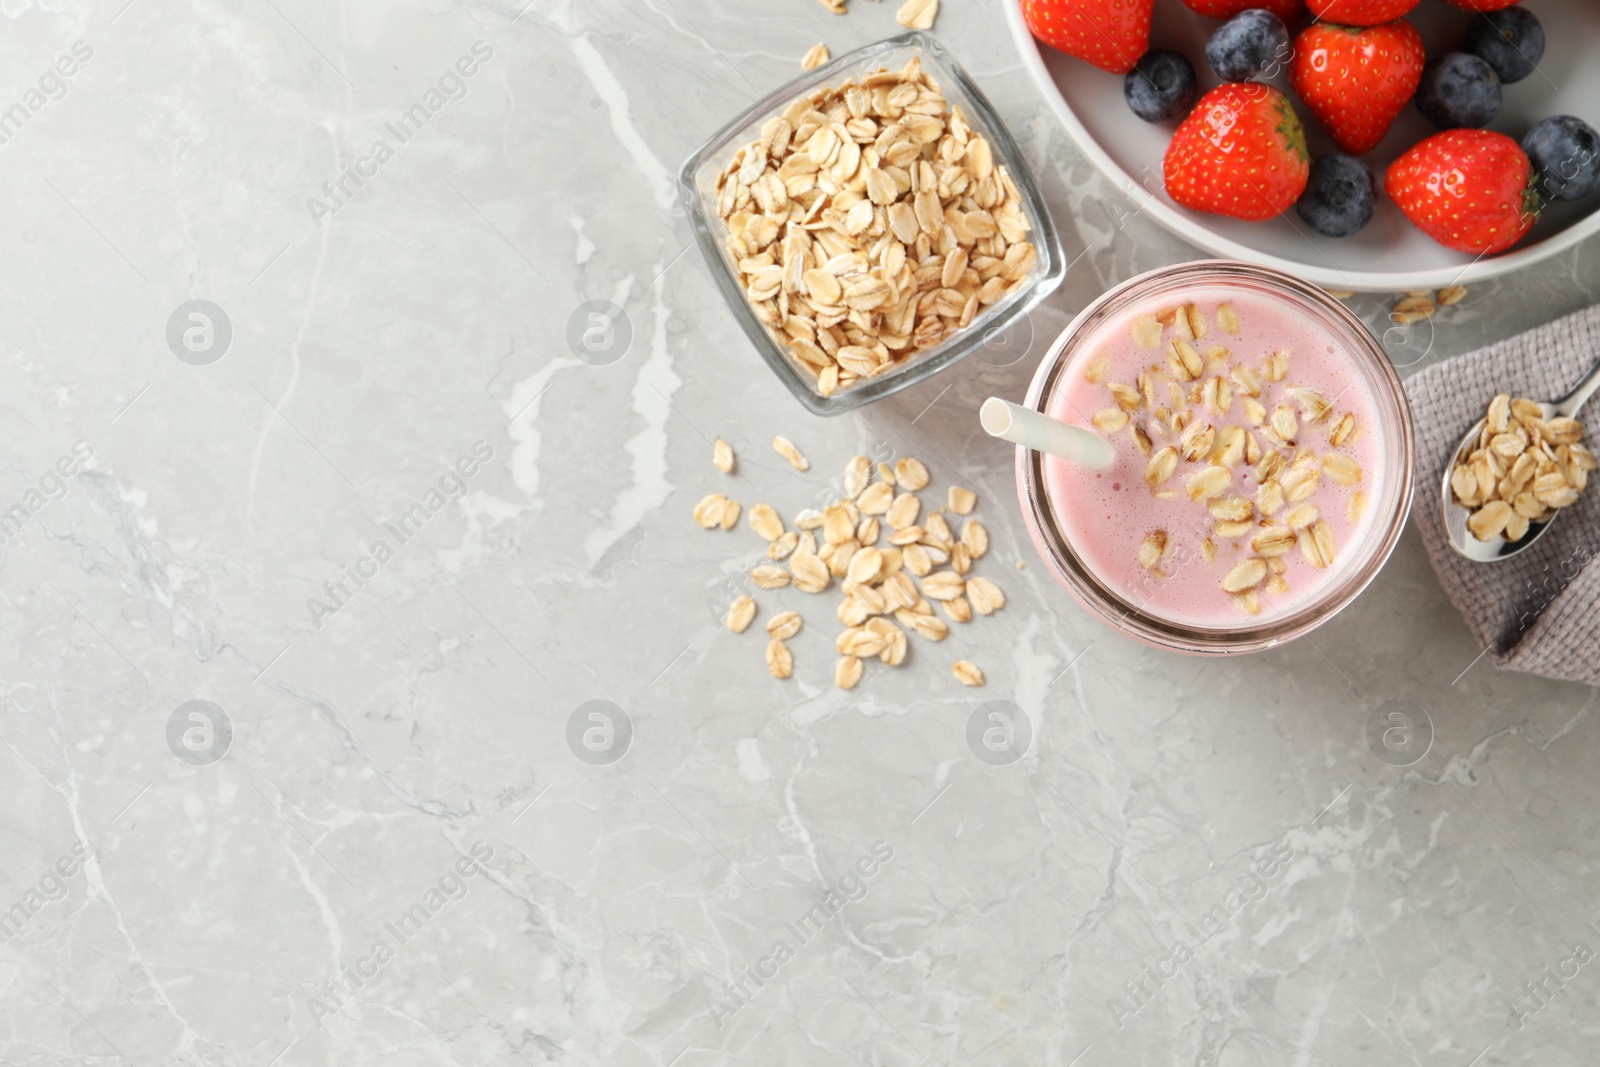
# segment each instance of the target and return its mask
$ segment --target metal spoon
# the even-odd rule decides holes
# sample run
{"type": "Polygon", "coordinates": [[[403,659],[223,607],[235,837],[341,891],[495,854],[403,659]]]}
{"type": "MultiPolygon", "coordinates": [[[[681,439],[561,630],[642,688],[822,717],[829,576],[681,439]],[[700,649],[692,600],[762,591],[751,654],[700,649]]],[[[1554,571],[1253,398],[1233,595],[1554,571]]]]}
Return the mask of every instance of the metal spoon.
{"type": "MultiPolygon", "coordinates": [[[[1548,528],[1560,513],[1559,509],[1545,522],[1531,523],[1523,537],[1511,543],[1499,536],[1481,542],[1468,530],[1467,522],[1472,511],[1457,504],[1450,482],[1451,473],[1457,462],[1475,450],[1478,439],[1487,419],[1480,419],[1463,437],[1444,473],[1441,492],[1443,520],[1448,539],[1457,553],[1473,561],[1492,562],[1508,559],[1529,548],[1548,528]]],[[[1597,363],[1579,385],[1558,401],[1541,403],[1542,418],[1546,420],[1558,416],[1574,417],[1584,404],[1600,387],[1600,363],[1597,363]]]]}

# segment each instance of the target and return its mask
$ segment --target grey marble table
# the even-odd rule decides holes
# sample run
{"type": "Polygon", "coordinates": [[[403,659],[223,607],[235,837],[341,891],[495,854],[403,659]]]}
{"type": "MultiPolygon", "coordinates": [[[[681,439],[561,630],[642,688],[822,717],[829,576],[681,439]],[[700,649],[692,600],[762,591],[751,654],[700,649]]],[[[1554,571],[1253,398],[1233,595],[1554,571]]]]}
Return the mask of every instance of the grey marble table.
{"type": "MultiPolygon", "coordinates": [[[[697,257],[671,186],[678,163],[733,111],[792,76],[816,40],[839,51],[895,32],[892,4],[858,1],[840,18],[811,0],[238,0],[2,0],[0,143],[4,388],[3,703],[0,707],[0,1061],[9,1064],[610,1064],[1487,1065],[1592,1063],[1600,1028],[1594,691],[1492,670],[1439,590],[1411,531],[1372,590],[1312,639],[1237,663],[1165,656],[1098,627],[1035,566],[1015,509],[1008,454],[977,431],[979,399],[1022,390],[1032,359],[976,361],[862,414],[809,417],[756,361],[697,257]],[[764,444],[781,431],[831,473],[856,452],[884,445],[978,491],[1009,605],[845,694],[832,686],[831,625],[798,636],[794,679],[770,679],[757,634],[726,635],[705,608],[751,535],[699,531],[691,507],[728,480],[710,465],[711,438],[733,441],[743,458],[736,496],[793,510],[817,490],[764,444]],[[1013,700],[1034,727],[1027,755],[1003,767],[975,758],[967,722],[983,699],[1013,700]],[[609,364],[580,361],[565,340],[572,315],[589,299],[624,307],[632,342],[609,364]],[[1407,767],[1380,759],[1367,730],[1396,706],[1432,723],[1431,747],[1407,767]],[[567,739],[591,700],[623,711],[608,758],[567,739]],[[951,683],[957,655],[985,668],[984,690],[951,683]]],[[[1196,255],[1137,216],[1070,146],[1037,102],[992,0],[947,0],[934,31],[975,74],[1024,143],[1078,262],[1027,328],[1039,344],[1098,292],[1133,273],[1196,255]]],[[[1409,367],[1443,359],[1595,300],[1600,248],[1592,243],[1501,284],[1479,286],[1403,353],[1409,367]]],[[[1385,301],[1354,301],[1376,325],[1385,301]]]]}

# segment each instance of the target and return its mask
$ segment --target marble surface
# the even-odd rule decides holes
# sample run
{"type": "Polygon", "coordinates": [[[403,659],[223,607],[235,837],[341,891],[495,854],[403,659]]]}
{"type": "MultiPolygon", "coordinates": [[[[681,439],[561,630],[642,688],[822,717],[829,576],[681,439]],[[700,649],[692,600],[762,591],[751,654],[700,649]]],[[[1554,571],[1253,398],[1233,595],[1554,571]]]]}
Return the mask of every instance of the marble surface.
{"type": "MultiPolygon", "coordinates": [[[[756,360],[700,263],[672,192],[677,164],[727,116],[796,73],[800,54],[821,39],[837,52],[895,32],[892,4],[857,1],[843,18],[808,0],[260,0],[254,3],[2,0],[0,109],[22,101],[28,116],[0,147],[5,445],[0,619],[0,1060],[7,1064],[604,1064],[1481,1065],[1590,1063],[1599,1029],[1595,691],[1488,668],[1408,533],[1375,587],[1311,639],[1239,662],[1177,658],[1125,641],[1075,609],[1035,563],[1016,514],[1008,455],[978,432],[980,398],[1020,392],[1040,347],[1091,297],[1130,274],[1195,255],[1139,217],[1068,145],[1035,99],[992,1],[947,0],[934,31],[973,72],[1027,148],[1077,262],[1009,348],[856,415],[809,417],[756,360]],[[1008,607],[843,694],[831,686],[833,621],[813,610],[787,683],[767,676],[758,635],[720,633],[713,604],[753,553],[749,531],[706,534],[689,520],[699,497],[731,483],[709,463],[717,434],[742,453],[734,496],[800,508],[854,452],[885,448],[977,490],[1008,607]],[[1034,731],[1021,760],[993,766],[967,742],[973,709],[991,698],[1014,702],[1034,731]],[[593,299],[625,308],[633,337],[613,361],[580,361],[566,339],[573,313],[593,299]],[[1397,708],[1432,726],[1427,754],[1381,760],[1368,728],[1397,708]],[[620,710],[610,763],[581,742],[595,708],[620,710]],[[765,446],[776,431],[799,443],[816,468],[797,475],[765,446]],[[988,673],[980,691],[950,681],[958,655],[988,673]],[[428,121],[404,137],[390,131],[419,102],[428,121]]],[[[1445,358],[1595,300],[1600,248],[1592,243],[1468,299],[1390,349],[1406,368],[1445,358]]],[[[763,617],[803,599],[789,590],[763,596],[763,617]]],[[[1384,301],[1355,301],[1375,325],[1384,301]]]]}

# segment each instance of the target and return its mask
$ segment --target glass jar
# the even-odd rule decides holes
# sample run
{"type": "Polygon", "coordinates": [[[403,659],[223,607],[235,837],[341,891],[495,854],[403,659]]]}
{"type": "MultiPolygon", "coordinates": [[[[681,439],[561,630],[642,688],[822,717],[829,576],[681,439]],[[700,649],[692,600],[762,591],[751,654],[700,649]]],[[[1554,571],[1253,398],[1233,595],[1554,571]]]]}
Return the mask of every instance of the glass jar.
{"type": "MultiPolygon", "coordinates": [[[[1292,608],[1252,615],[1240,612],[1208,619],[1164,617],[1152,604],[1156,597],[1140,594],[1095,572],[1086,561],[1087,535],[1066,527],[1046,464],[1063,462],[1019,446],[1015,458],[1021,506],[1034,545],[1057,579],[1089,612],[1108,625],[1149,644],[1191,654],[1232,654],[1264,650],[1308,633],[1344,608],[1374,579],[1395,546],[1407,519],[1412,498],[1413,438],[1411,414],[1401,383],[1377,340],[1350,310],[1322,289],[1281,271],[1245,263],[1217,260],[1164,267],[1129,280],[1098,298],[1070,323],[1045,354],[1026,395],[1026,406],[1048,413],[1076,374],[1082,374],[1100,350],[1089,343],[1109,335],[1104,330],[1170,298],[1176,304],[1198,288],[1225,289],[1258,306],[1266,302],[1286,317],[1318,328],[1333,342],[1331,359],[1348,358],[1350,365],[1337,364],[1370,399],[1375,425],[1363,426],[1362,433],[1378,435],[1376,447],[1383,458],[1380,484],[1364,485],[1365,508],[1347,543],[1340,546],[1326,578],[1292,608]]],[[[1194,552],[1174,565],[1202,567],[1208,562],[1194,552]]],[[[1141,482],[1130,491],[1149,492],[1141,482]]]]}
{"type": "Polygon", "coordinates": [[[907,32],[848,53],[792,81],[751,106],[716,133],[684,165],[679,179],[680,193],[699,247],[727,304],[758,354],[807,409],[822,415],[838,414],[890,395],[925,380],[980,349],[1057,287],[1066,272],[1066,258],[1043,196],[1018,147],[983,93],[943,47],[924,32],[907,32]],[[1027,238],[1036,251],[1036,262],[1020,286],[978,312],[964,328],[885,371],[823,395],[816,374],[779,342],[773,330],[760,320],[739,283],[737,266],[728,250],[729,227],[717,210],[717,179],[738,148],[756,139],[766,121],[781,115],[799,97],[883,69],[898,71],[916,57],[951,106],[960,108],[973,132],[989,141],[996,166],[1003,166],[1013,182],[1031,228],[1027,238]]]}

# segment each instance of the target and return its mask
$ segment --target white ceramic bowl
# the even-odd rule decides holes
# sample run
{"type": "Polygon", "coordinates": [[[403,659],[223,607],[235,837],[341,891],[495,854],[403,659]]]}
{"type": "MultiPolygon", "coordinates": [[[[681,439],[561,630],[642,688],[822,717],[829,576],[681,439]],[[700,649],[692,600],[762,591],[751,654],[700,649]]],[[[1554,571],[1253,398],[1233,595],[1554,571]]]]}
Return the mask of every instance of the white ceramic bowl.
{"type": "MultiPolygon", "coordinates": [[[[1362,158],[1378,177],[1380,193],[1376,215],[1360,233],[1343,239],[1325,238],[1308,229],[1292,208],[1274,221],[1251,223],[1181,208],[1163,191],[1162,162],[1174,125],[1145,123],[1134,116],[1123,99],[1123,79],[1033,40],[1022,18],[1019,0],[1002,0],[1009,26],[1027,66],[1049,106],[1079,147],[1131,201],[1132,206],[1178,236],[1214,254],[1277,268],[1332,289],[1387,292],[1467,284],[1500,275],[1560,253],[1600,230],[1600,192],[1578,201],[1549,204],[1533,231],[1509,252],[1479,259],[1441,247],[1410,224],[1381,191],[1383,170],[1410,146],[1436,131],[1409,103],[1379,146],[1362,158]]],[[[1592,0],[1523,0],[1545,27],[1547,43],[1538,71],[1505,88],[1503,109],[1489,128],[1519,139],[1535,121],[1558,114],[1574,114],[1600,129],[1600,4],[1592,0]]],[[[1193,13],[1178,0],[1156,0],[1150,47],[1178,51],[1194,64],[1202,93],[1219,83],[1204,63],[1204,41],[1221,22],[1193,13]]],[[[1429,58],[1457,48],[1473,13],[1433,0],[1425,0],[1407,17],[1421,32],[1429,58]]],[[[1337,150],[1303,104],[1294,98],[1314,157],[1337,150]]],[[[1293,95],[1285,72],[1273,82],[1293,95]]]]}

